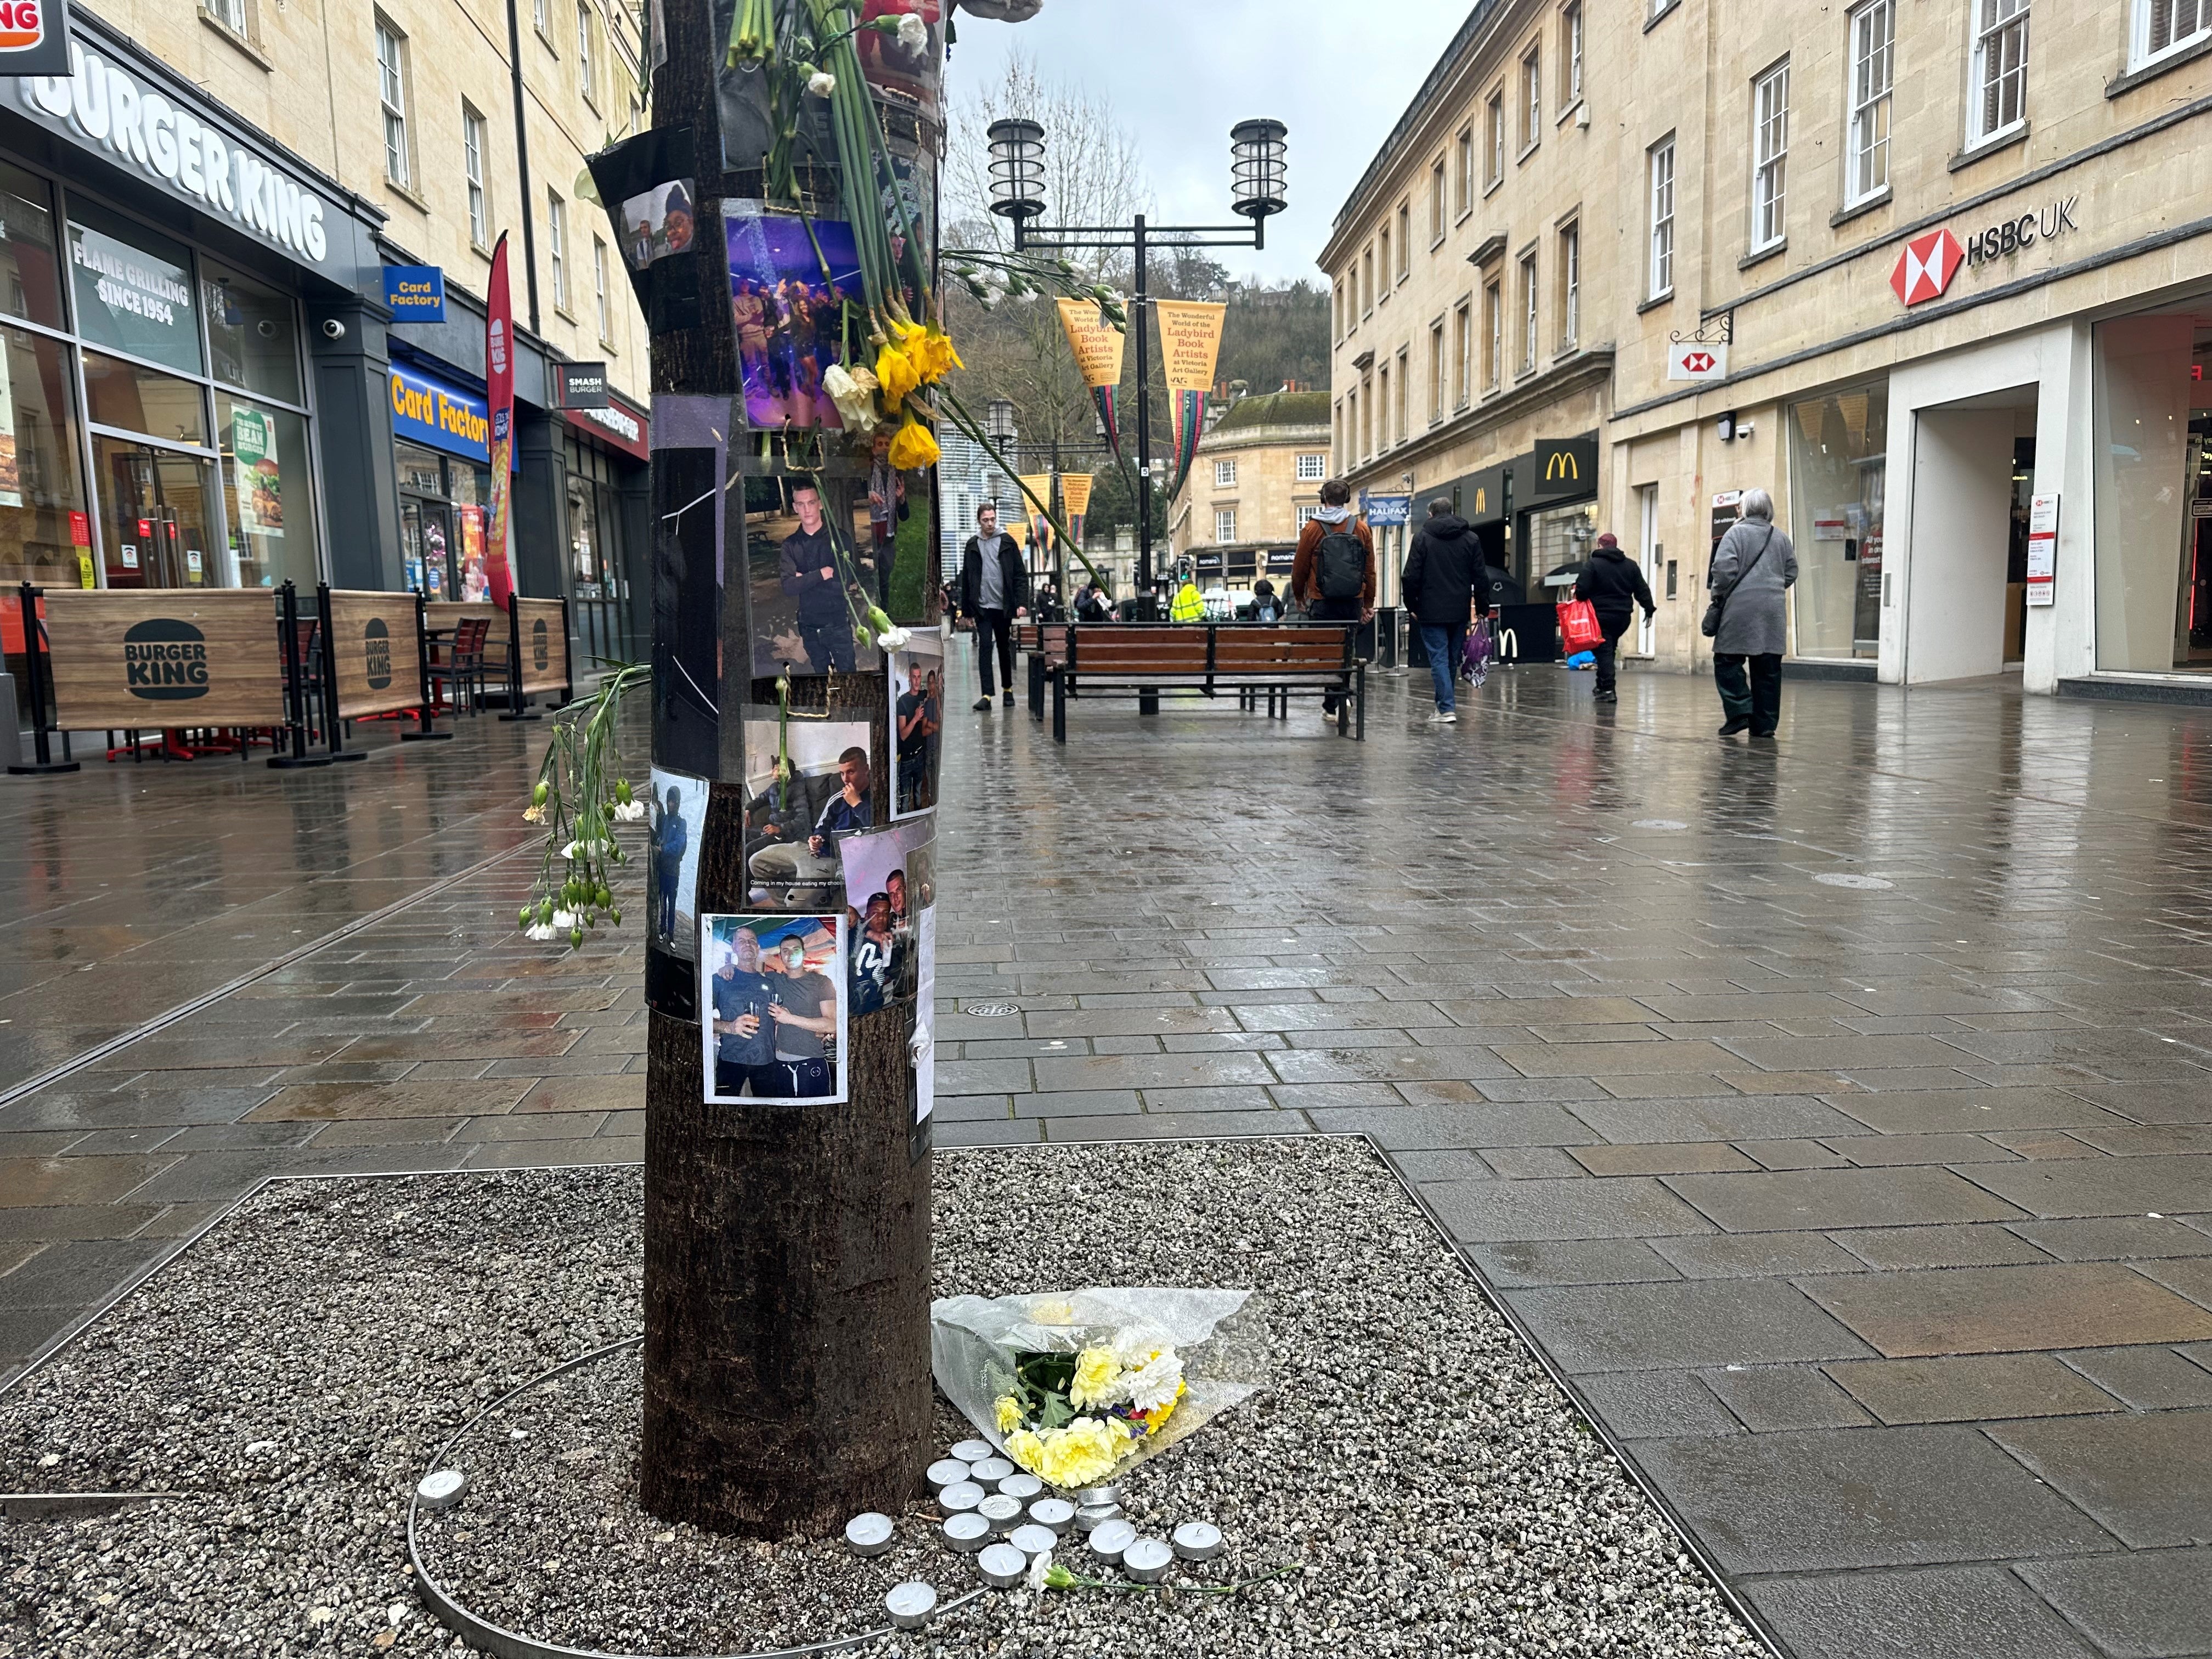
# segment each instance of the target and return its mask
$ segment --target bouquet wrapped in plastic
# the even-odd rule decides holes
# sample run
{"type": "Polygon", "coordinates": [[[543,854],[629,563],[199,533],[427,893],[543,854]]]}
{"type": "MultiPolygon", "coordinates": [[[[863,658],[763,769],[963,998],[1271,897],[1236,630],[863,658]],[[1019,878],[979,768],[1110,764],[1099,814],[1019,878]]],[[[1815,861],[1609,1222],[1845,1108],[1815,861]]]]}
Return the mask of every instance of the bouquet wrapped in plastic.
{"type": "Polygon", "coordinates": [[[1246,1291],[1093,1287],[1062,1293],[939,1299],[932,1306],[933,1369],[938,1385],[957,1408],[1012,1461],[1058,1488],[1094,1486],[1194,1432],[1216,1414],[1257,1393],[1264,1376],[1265,1334],[1246,1291]]]}

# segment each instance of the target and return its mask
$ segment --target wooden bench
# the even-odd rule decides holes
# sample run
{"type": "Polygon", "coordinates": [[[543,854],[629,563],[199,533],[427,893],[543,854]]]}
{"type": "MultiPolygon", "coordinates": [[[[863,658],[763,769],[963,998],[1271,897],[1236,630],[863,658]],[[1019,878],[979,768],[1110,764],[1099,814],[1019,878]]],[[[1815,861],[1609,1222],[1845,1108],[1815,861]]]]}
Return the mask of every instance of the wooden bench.
{"type": "Polygon", "coordinates": [[[1067,624],[1024,620],[1014,624],[1012,640],[1014,648],[1027,658],[1029,706],[1033,717],[1041,721],[1045,716],[1046,686],[1049,668],[1065,659],[1067,624]]]}
{"type": "Polygon", "coordinates": [[[1292,696],[1337,696],[1337,730],[1364,740],[1365,664],[1355,655],[1355,629],[1339,624],[1150,623],[1064,624],[1064,655],[1055,663],[1041,649],[1038,655],[1052,684],[1053,738],[1065,743],[1066,703],[1086,696],[1144,696],[1164,690],[1193,690],[1209,699],[1234,690],[1242,708],[1255,708],[1264,693],[1269,715],[1287,718],[1292,696]]]}

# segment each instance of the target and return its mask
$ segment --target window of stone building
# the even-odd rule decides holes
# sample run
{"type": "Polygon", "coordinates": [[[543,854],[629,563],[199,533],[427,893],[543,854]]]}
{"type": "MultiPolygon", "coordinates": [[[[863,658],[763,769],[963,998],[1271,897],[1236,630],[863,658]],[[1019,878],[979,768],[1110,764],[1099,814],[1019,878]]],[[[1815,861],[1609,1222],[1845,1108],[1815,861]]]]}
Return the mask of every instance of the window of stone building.
{"type": "Polygon", "coordinates": [[[2029,40],[2029,0],[1975,0],[1972,70],[1975,94],[1972,103],[1972,142],[1987,141],[2021,125],[2025,116],[2025,82],[2029,40]]]}
{"type": "Polygon", "coordinates": [[[1375,253],[1371,244],[1363,253],[1361,264],[1362,271],[1362,316],[1370,313],[1375,303],[1375,253]]]}
{"type": "Polygon", "coordinates": [[[403,188],[409,186],[411,170],[407,117],[405,48],[404,37],[380,15],[376,19],[374,34],[387,181],[403,188]]]}
{"type": "Polygon", "coordinates": [[[1522,60],[1522,129],[1520,148],[1524,155],[1537,145],[1540,137],[1541,106],[1540,51],[1533,48],[1522,60]]]}
{"type": "Polygon", "coordinates": [[[1485,307],[1486,337],[1485,382],[1486,389],[1494,392],[1501,386],[1503,351],[1503,305],[1500,284],[1495,280],[1486,285],[1485,290],[1485,307]]]}
{"type": "Polygon", "coordinates": [[[594,20],[588,0],[579,0],[577,10],[577,71],[579,92],[587,102],[596,106],[597,91],[594,46],[594,20]]]}
{"type": "Polygon", "coordinates": [[[1391,232],[1387,223],[1378,234],[1380,287],[1380,298],[1387,300],[1392,289],[1391,271],[1391,232]]]}
{"type": "Polygon", "coordinates": [[[553,299],[556,308],[566,313],[568,306],[566,261],[567,228],[564,201],[557,193],[548,190],[548,234],[550,274],[553,299]]]}
{"type": "Polygon", "coordinates": [[[1432,423],[1443,418],[1445,405],[1445,385],[1446,371],[1444,325],[1439,320],[1431,325],[1430,338],[1430,378],[1431,393],[1429,417],[1432,423]]]}
{"type": "Polygon", "coordinates": [[[608,262],[606,245],[602,239],[594,235],[592,252],[596,324],[601,344],[611,344],[612,325],[608,283],[608,262]]]}
{"type": "Polygon", "coordinates": [[[1429,210],[1431,247],[1440,243],[1444,239],[1446,226],[1446,192],[1444,161],[1440,155],[1433,165],[1431,172],[1429,210]]]}
{"type": "Polygon", "coordinates": [[[1675,139],[1671,134],[1649,151],[1649,298],[1661,298],[1671,293],[1674,247],[1675,139]]]}
{"type": "Polygon", "coordinates": [[[1522,318],[1520,370],[1522,374],[1534,373],[1538,354],[1538,277],[1536,255],[1532,252],[1524,255],[1519,262],[1519,281],[1522,318]]]}
{"type": "Polygon", "coordinates": [[[1488,135],[1487,178],[1489,185],[1494,185],[1502,181],[1506,148],[1506,123],[1502,88],[1492,94],[1487,104],[1488,135]]]}
{"type": "Polygon", "coordinates": [[[1562,112],[1580,101],[1583,96],[1583,69],[1584,35],[1583,7],[1579,0],[1574,0],[1561,12],[1562,58],[1562,112]]]}
{"type": "Polygon", "coordinates": [[[2212,0],[2135,0],[2130,51],[2130,68],[2139,68],[2212,35],[2212,0]]]}
{"type": "Polygon", "coordinates": [[[1235,508],[1222,508],[1217,510],[1214,516],[1214,538],[1217,543],[1224,544],[1237,540],[1237,513],[1235,508]]]}
{"type": "Polygon", "coordinates": [[[1783,240],[1785,235],[1786,167],[1789,140],[1789,102],[1790,64],[1786,58],[1761,75],[1753,84],[1754,113],[1752,247],[1755,252],[1783,240]]]}
{"type": "Polygon", "coordinates": [[[1401,283],[1410,276],[1410,258],[1412,241],[1410,202],[1401,202],[1397,210],[1397,257],[1396,276],[1401,283]]]}
{"type": "Polygon", "coordinates": [[[1845,199],[1848,206],[1870,198],[1887,189],[1892,88],[1893,84],[1895,0],[1870,0],[1850,15],[1849,124],[1847,140],[1845,199]]]}
{"type": "Polygon", "coordinates": [[[1396,359],[1397,395],[1395,411],[1396,431],[1399,442],[1405,442],[1410,436],[1410,389],[1409,352],[1402,348],[1396,359]]]}
{"type": "Polygon", "coordinates": [[[1473,334],[1471,306],[1464,301],[1455,309],[1455,408],[1464,410],[1472,401],[1472,374],[1473,334]]]}
{"type": "Polygon", "coordinates": [[[1471,211],[1475,196],[1475,152],[1474,131],[1472,126],[1462,130],[1456,141],[1458,183],[1457,211],[1462,216],[1471,211]]]}
{"type": "Polygon", "coordinates": [[[1217,487],[1224,488],[1233,487],[1237,483],[1237,464],[1235,459],[1217,459],[1214,464],[1214,481],[1217,487]]]}
{"type": "Polygon", "coordinates": [[[489,249],[490,242],[484,159],[486,132],[484,118],[465,102],[462,117],[464,175],[466,190],[469,227],[471,246],[483,252],[489,249]]]}
{"type": "Polygon", "coordinates": [[[1386,362],[1378,371],[1378,386],[1381,401],[1377,434],[1380,449],[1388,449],[1392,444],[1390,424],[1393,406],[1391,397],[1391,368],[1386,362]]]}
{"type": "Polygon", "coordinates": [[[1579,316],[1580,247],[1578,222],[1570,222],[1559,232],[1561,289],[1559,298],[1560,330],[1559,343],[1562,349],[1571,348],[1578,342],[1579,316]]]}
{"type": "Polygon", "coordinates": [[[1328,457],[1322,454],[1308,453],[1297,455],[1295,465],[1295,476],[1297,482],[1316,482],[1325,480],[1328,476],[1328,457]]]}

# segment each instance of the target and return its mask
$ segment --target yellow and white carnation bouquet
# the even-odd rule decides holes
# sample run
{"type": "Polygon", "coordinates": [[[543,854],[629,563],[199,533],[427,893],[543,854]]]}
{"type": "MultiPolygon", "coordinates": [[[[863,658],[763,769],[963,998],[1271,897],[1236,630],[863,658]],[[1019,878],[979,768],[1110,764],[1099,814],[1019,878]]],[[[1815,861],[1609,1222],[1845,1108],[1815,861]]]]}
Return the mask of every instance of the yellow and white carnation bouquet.
{"type": "Polygon", "coordinates": [[[1093,1289],[1058,1295],[942,1299],[933,1306],[933,1365],[945,1393],[1018,1466],[1060,1489],[1094,1486],[1256,1391],[1261,1364],[1256,1313],[1246,1311],[1249,1291],[1161,1289],[1093,1289]]]}

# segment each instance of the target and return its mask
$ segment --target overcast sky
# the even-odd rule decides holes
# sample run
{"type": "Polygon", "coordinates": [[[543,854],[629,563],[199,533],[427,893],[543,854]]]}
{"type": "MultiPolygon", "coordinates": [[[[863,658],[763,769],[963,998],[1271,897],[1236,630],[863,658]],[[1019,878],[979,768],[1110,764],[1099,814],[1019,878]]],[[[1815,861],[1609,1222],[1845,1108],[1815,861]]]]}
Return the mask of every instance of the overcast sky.
{"type": "Polygon", "coordinates": [[[962,11],[946,85],[951,100],[1001,78],[1011,50],[1028,51],[1045,79],[1064,79],[1109,99],[1141,149],[1164,222],[1217,225],[1230,222],[1229,127],[1243,118],[1271,115],[1288,125],[1289,210],[1269,222],[1267,251],[1220,253],[1232,276],[1320,279],[1316,262],[1339,207],[1468,12],[1464,0],[1046,0],[1039,15],[1018,26],[987,21],[962,11]]]}

